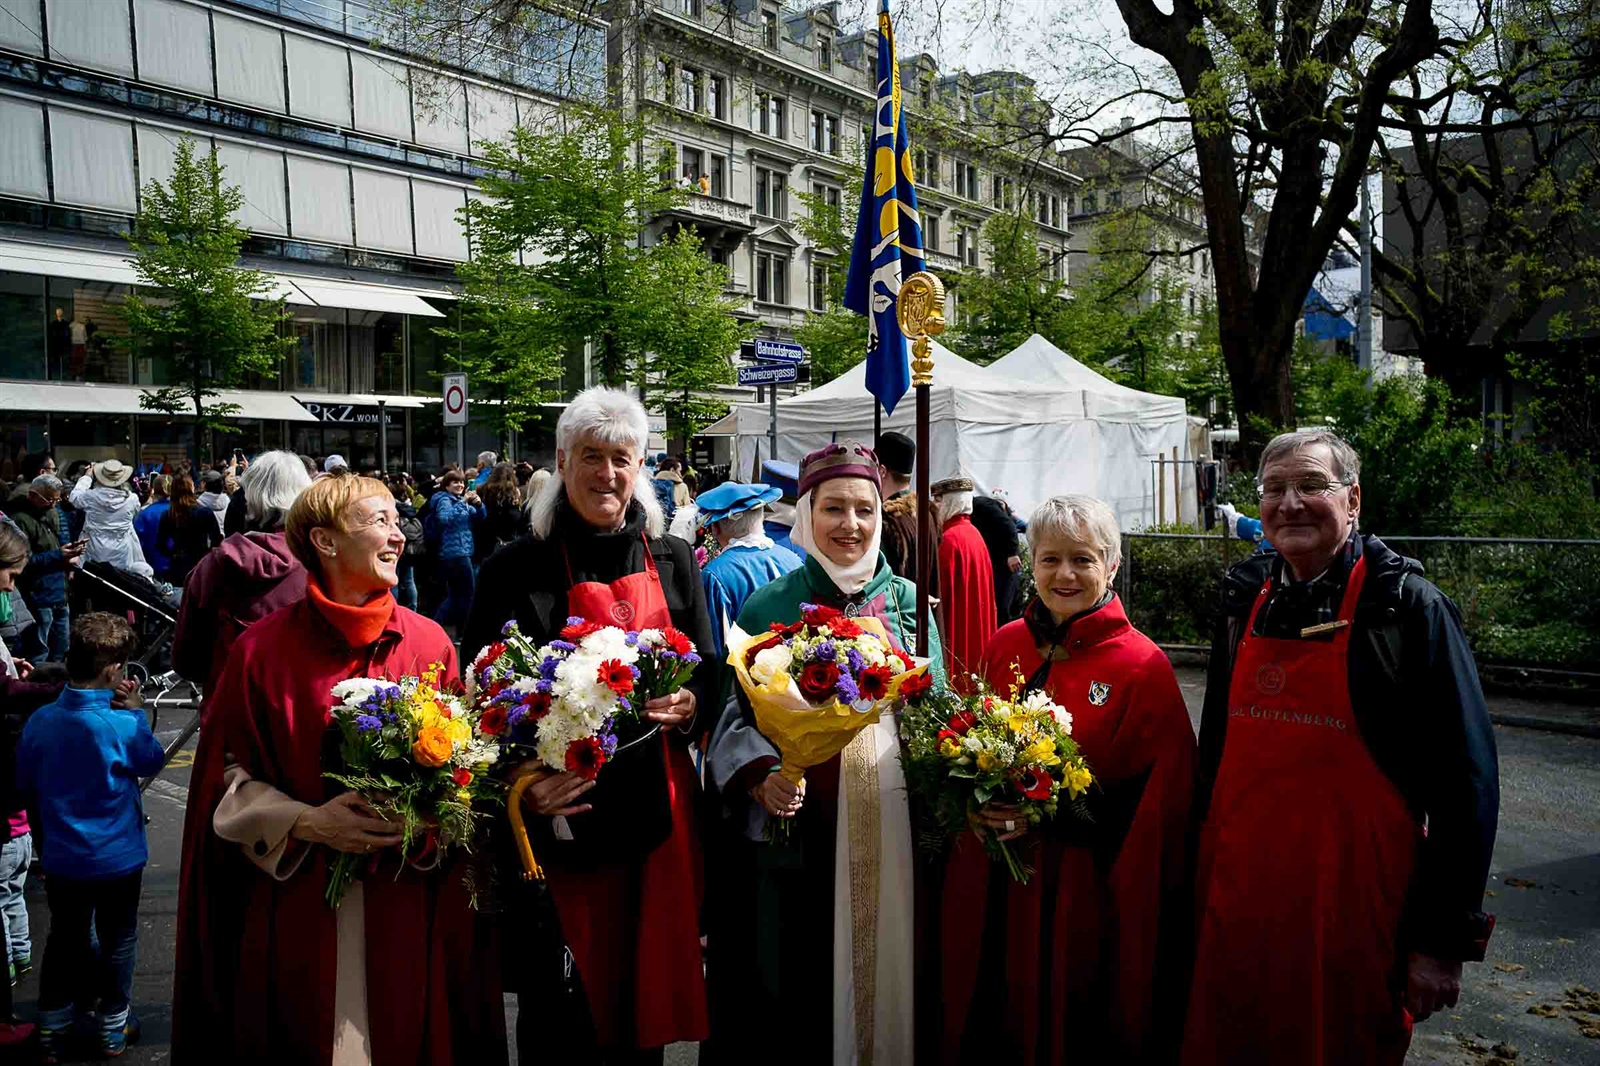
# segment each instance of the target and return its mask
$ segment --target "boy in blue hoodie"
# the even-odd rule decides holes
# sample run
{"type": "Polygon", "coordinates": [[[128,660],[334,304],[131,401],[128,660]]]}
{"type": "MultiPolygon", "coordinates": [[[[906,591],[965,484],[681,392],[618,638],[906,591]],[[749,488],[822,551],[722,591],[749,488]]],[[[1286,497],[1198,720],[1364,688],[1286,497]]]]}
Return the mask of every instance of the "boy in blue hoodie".
{"type": "Polygon", "coordinates": [[[51,923],[41,968],[38,1023],[44,1062],[57,1062],[77,1016],[87,1016],[98,1000],[99,1024],[95,1037],[106,1057],[120,1055],[129,1040],[137,1038],[138,1024],[130,1009],[141,882],[148,855],[138,780],[161,770],[164,752],[153,735],[133,683],[124,680],[124,666],[137,647],[137,638],[125,619],[98,611],[74,620],[66,661],[69,683],[57,701],[36,711],[25,727],[17,752],[17,787],[33,794],[44,835],[42,858],[51,923]],[[98,956],[92,944],[91,924],[98,935],[98,956]],[[128,709],[113,708],[113,698],[128,709]]]}

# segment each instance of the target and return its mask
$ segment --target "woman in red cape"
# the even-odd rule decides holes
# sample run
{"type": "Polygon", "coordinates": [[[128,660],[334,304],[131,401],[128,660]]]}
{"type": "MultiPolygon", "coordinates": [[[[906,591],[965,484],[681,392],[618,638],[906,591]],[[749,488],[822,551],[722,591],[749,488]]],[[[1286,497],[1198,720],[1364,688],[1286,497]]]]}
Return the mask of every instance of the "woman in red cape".
{"type": "MultiPolygon", "coordinates": [[[[438,625],[396,605],[389,593],[403,540],[392,498],[380,481],[344,475],[318,481],[298,497],[288,519],[288,544],[310,574],[306,598],[259,621],[236,643],[211,698],[229,764],[221,783],[203,782],[191,801],[211,808],[214,832],[197,854],[199,891],[206,892],[206,872],[245,859],[250,876],[230,882],[241,892],[235,899],[210,899],[214,909],[237,906],[238,945],[205,945],[229,951],[230,966],[213,967],[231,995],[230,1014],[221,1025],[190,1012],[174,1030],[174,1054],[232,1063],[502,1063],[507,1057],[497,962],[487,920],[472,908],[464,867],[456,862],[402,861],[392,847],[400,836],[356,798],[323,779],[332,686],[345,679],[367,676],[397,679],[438,667],[445,686],[457,681],[455,651],[438,625]],[[371,854],[372,862],[336,911],[324,900],[328,868],[335,851],[371,854]]],[[[204,950],[189,965],[212,965],[204,950]]]]}
{"type": "Polygon", "coordinates": [[[1087,799],[1094,820],[1087,823],[1067,811],[1029,833],[1017,809],[991,804],[977,817],[981,828],[1009,841],[1033,874],[1026,886],[1013,881],[1004,864],[992,862],[975,833],[961,833],[946,869],[941,906],[943,1061],[950,1064],[1000,1062],[1045,1066],[1082,1058],[1121,1063],[1156,1061],[1171,1053],[1157,1027],[1181,1010],[1184,841],[1196,743],[1175,674],[1162,652],[1130,624],[1110,584],[1120,560],[1120,535],[1111,509],[1091,497],[1063,496],[1048,501],[1032,516],[1028,531],[1039,595],[1021,618],[996,632],[984,655],[986,682],[1001,693],[1019,684],[1044,691],[1072,715],[1072,733],[1096,779],[1087,799]]]}

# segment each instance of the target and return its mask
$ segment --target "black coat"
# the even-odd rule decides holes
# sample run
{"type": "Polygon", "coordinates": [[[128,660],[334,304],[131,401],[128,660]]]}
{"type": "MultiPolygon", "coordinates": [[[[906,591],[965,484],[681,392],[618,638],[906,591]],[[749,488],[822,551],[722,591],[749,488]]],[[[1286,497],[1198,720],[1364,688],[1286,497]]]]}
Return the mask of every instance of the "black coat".
{"type": "MultiPolygon", "coordinates": [[[[1495,740],[1472,654],[1455,603],[1422,576],[1422,564],[1396,554],[1373,535],[1360,538],[1368,571],[1355,614],[1349,646],[1349,684],[1353,713],[1362,737],[1380,769],[1396,785],[1418,823],[1428,825],[1407,899],[1401,947],[1446,960],[1480,960],[1488,932],[1482,904],[1497,827],[1499,791],[1495,740]]],[[[1224,578],[1224,618],[1213,641],[1200,734],[1194,815],[1197,825],[1204,821],[1222,756],[1228,717],[1228,699],[1235,654],[1255,598],[1276,564],[1278,554],[1267,549],[1232,567],[1224,578]]]]}
{"type": "Polygon", "coordinates": [[[1016,523],[1010,511],[999,501],[991,497],[975,496],[973,504],[972,521],[984,541],[993,569],[998,623],[1002,625],[1018,616],[1014,603],[1018,594],[1019,575],[1010,569],[1007,560],[1020,555],[1020,550],[1016,523]]]}

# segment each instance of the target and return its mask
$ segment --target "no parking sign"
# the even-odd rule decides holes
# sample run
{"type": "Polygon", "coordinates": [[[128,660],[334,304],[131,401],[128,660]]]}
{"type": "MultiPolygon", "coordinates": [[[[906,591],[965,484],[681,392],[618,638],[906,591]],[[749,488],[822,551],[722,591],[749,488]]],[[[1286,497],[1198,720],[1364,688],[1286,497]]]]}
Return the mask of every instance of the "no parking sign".
{"type": "Polygon", "coordinates": [[[468,379],[466,373],[450,373],[442,375],[443,422],[444,426],[464,426],[468,424],[468,379]]]}

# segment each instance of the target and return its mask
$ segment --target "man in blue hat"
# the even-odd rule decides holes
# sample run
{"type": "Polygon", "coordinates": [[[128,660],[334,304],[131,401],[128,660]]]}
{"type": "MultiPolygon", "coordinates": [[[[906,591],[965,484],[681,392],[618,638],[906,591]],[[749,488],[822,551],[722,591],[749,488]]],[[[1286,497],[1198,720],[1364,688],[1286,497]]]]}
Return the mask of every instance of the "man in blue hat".
{"type": "Polygon", "coordinates": [[[792,542],[792,532],[795,521],[795,506],[797,499],[798,465],[775,460],[768,460],[762,464],[763,483],[780,491],[782,495],[780,499],[768,505],[764,525],[765,532],[778,545],[792,552],[803,564],[806,554],[804,549],[792,542]]]}
{"type": "Polygon", "coordinates": [[[765,485],[726,482],[701,494],[697,499],[700,525],[708,527],[721,549],[702,571],[706,600],[712,616],[712,628],[718,660],[724,652],[724,633],[739,613],[749,596],[772,580],[801,566],[801,560],[795,553],[775,543],[763,529],[763,508],[780,499],[783,490],[765,485]]]}

